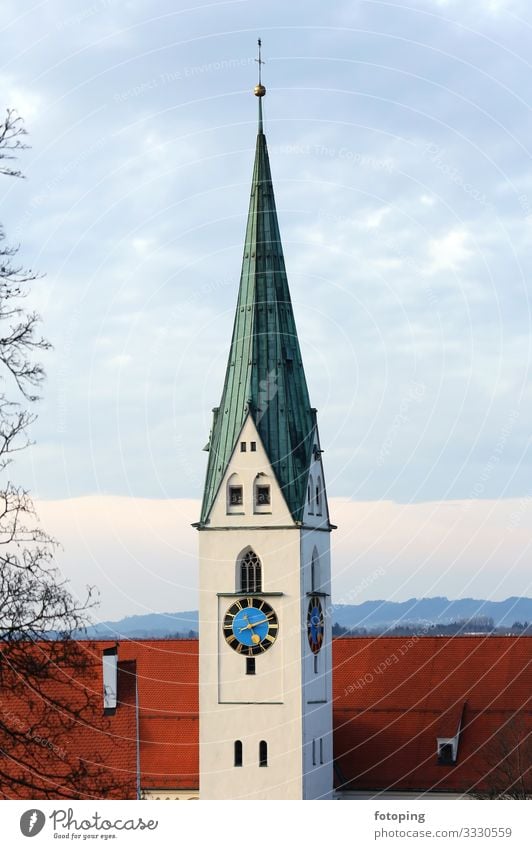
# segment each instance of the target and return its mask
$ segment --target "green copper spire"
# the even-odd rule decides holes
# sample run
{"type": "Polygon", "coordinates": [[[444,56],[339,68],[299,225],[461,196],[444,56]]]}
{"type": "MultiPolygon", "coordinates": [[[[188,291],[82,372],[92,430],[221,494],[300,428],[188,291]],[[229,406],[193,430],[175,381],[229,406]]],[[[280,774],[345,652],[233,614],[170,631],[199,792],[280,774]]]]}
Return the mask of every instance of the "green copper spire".
{"type": "Polygon", "coordinates": [[[267,146],[262,124],[262,98],[266,92],[260,77],[261,60],[259,40],[259,84],[254,88],[259,101],[259,121],[250,201],[238,300],[231,345],[220,407],[215,410],[210,442],[208,465],[200,523],[207,520],[248,412],[253,417],[271,464],[294,520],[301,521],[305,503],[307,479],[312,452],[315,415],[310,405],[288,285],[276,209],[267,146]]]}

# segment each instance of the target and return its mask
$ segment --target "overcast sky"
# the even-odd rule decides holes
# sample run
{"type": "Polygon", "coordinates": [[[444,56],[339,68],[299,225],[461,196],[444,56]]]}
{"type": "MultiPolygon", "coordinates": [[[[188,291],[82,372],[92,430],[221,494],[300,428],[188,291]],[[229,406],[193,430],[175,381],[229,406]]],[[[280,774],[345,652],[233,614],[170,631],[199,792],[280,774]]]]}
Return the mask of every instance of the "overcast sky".
{"type": "MultiPolygon", "coordinates": [[[[95,510],[105,510],[102,496],[116,496],[132,541],[138,537],[137,499],[181,501],[185,517],[201,495],[212,407],[219,402],[237,292],[256,130],[256,38],[263,37],[266,127],[286,262],[312,403],[318,408],[329,494],[343,504],[344,527],[337,532],[338,555],[358,564],[337,585],[345,595],[359,574],[372,574],[374,555],[386,564],[402,544],[389,522],[388,504],[427,531],[427,504],[457,503],[468,516],[520,513],[520,528],[529,520],[532,498],[530,285],[532,234],[531,10],[523,0],[411,0],[407,2],[233,2],[190,3],[137,0],[50,0],[38,3],[2,1],[1,99],[24,115],[32,146],[21,158],[27,181],[3,180],[1,219],[27,264],[46,273],[31,294],[55,350],[45,359],[49,377],[34,431],[36,445],[18,464],[16,475],[38,496],[58,534],[69,539],[63,566],[77,581],[84,543],[66,522],[65,499],[95,496],[95,510]],[[377,522],[371,555],[352,531],[370,503],[377,522]]],[[[438,582],[438,594],[465,595],[474,569],[476,595],[526,594],[530,570],[525,558],[508,564],[510,546],[503,544],[493,573],[479,568],[479,550],[459,562],[464,584],[438,582]],[[502,590],[496,572],[507,570],[502,590]]],[[[184,526],[169,519],[177,568],[191,573],[190,588],[169,600],[165,582],[156,580],[155,609],[194,607],[195,565],[184,526]]],[[[414,544],[397,579],[396,597],[428,593],[434,569],[414,544]]],[[[140,612],[142,589],[134,603],[108,592],[106,613],[140,612]]],[[[150,569],[156,577],[166,552],[155,546],[150,569]]],[[[387,582],[364,591],[363,598],[382,597],[390,589],[387,582]]],[[[97,565],[114,580],[104,543],[97,565]]],[[[121,542],[112,555],[124,570],[129,556],[121,542]]],[[[451,532],[445,513],[438,507],[439,526],[451,532]]]]}

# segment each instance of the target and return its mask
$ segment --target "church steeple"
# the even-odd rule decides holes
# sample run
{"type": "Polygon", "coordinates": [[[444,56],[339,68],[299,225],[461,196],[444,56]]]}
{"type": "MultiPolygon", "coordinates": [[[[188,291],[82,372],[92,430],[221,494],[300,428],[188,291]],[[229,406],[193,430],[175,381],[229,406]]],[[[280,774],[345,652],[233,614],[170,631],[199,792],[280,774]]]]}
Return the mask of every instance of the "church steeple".
{"type": "Polygon", "coordinates": [[[199,531],[200,711],[200,794],[202,799],[324,799],[332,797],[332,634],[330,560],[330,523],[316,413],[310,403],[288,286],[262,118],[263,86],[260,72],[262,61],[259,42],[259,79],[255,90],[260,110],[251,193],[236,314],[220,407],[216,409],[208,448],[209,457],[199,531]]]}
{"type": "Polygon", "coordinates": [[[262,99],[266,92],[261,80],[261,58],[259,41],[259,82],[253,91],[259,100],[259,120],[249,209],[237,307],[229,356],[220,407],[214,410],[214,418],[209,445],[209,457],[200,524],[206,523],[247,415],[252,416],[293,519],[297,522],[302,520],[306,499],[307,480],[312,456],[315,415],[310,403],[290,296],[279,229],[268,153],[262,118],[262,99]]]}

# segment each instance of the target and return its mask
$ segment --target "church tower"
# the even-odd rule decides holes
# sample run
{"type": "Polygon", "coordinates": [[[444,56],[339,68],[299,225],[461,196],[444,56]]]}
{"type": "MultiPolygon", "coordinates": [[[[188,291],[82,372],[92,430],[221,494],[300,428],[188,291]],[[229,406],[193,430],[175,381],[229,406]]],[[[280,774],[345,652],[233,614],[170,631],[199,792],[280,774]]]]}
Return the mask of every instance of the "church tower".
{"type": "Polygon", "coordinates": [[[220,406],[215,409],[208,447],[208,464],[198,532],[200,563],[200,797],[204,799],[327,799],[332,797],[332,676],[330,594],[330,524],[315,409],[310,403],[287,280],[262,117],[261,57],[259,40],[258,132],[237,308],[220,406]]]}

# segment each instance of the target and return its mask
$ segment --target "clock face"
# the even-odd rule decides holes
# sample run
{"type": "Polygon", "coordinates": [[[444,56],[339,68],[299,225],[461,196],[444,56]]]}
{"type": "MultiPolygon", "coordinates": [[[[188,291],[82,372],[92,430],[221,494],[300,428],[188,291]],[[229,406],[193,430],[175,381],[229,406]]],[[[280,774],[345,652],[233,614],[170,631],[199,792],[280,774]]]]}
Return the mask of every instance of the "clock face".
{"type": "Polygon", "coordinates": [[[319,596],[313,596],[310,600],[308,609],[307,622],[307,627],[308,639],[311,650],[314,654],[318,654],[323,644],[324,636],[324,617],[323,610],[319,596]]]}
{"type": "Polygon", "coordinates": [[[249,597],[237,600],[227,609],[223,623],[223,633],[227,644],[238,653],[248,656],[260,655],[268,649],[275,641],[279,628],[277,616],[272,607],[262,599],[249,597]]]}

